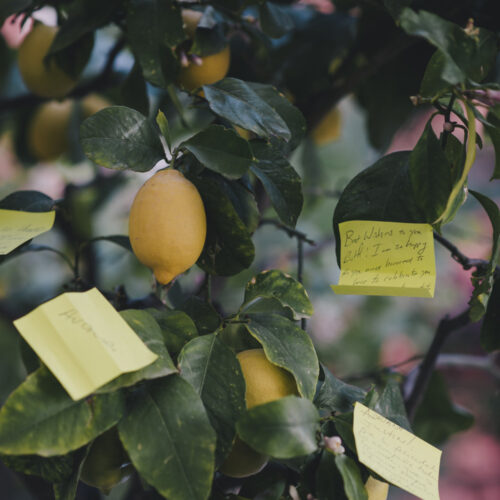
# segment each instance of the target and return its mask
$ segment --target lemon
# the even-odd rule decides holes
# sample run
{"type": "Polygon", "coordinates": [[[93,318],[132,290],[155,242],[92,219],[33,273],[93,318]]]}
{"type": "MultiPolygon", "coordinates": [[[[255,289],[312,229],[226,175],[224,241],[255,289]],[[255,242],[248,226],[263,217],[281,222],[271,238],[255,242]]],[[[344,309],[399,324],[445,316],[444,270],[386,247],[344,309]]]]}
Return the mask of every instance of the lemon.
{"type": "Polygon", "coordinates": [[[335,107],[330,110],[313,130],[311,134],[314,143],[319,146],[332,142],[340,137],[341,129],[341,115],[339,110],[335,107]]]}
{"type": "Polygon", "coordinates": [[[206,236],[206,217],[203,202],[195,186],[177,170],[168,169],[157,172],[140,188],[131,207],[129,219],[129,234],[133,252],[141,262],[152,269],[158,282],[162,284],[167,284],[178,275],[190,268],[197,260],[203,248],[206,236]]]}
{"type": "Polygon", "coordinates": [[[129,459],[122,445],[115,427],[96,438],[91,447],[83,465],[80,478],[85,483],[98,488],[107,495],[114,486],[126,479],[132,471],[129,459]]]}
{"type": "Polygon", "coordinates": [[[388,495],[389,485],[388,483],[380,481],[376,479],[371,476],[369,476],[365,484],[365,487],[368,494],[368,500],[386,500],[388,495]]]}
{"type": "Polygon", "coordinates": [[[51,98],[63,98],[69,91],[73,89],[77,82],[60,68],[53,57],[44,62],[44,60],[57,33],[58,28],[54,27],[50,27],[43,24],[37,23],[26,37],[18,50],[18,65],[23,80],[30,91],[42,97],[51,98]]]}
{"type": "MultiPolygon", "coordinates": [[[[245,399],[248,410],[255,406],[273,401],[289,395],[298,395],[297,387],[294,378],[290,373],[268,361],[263,349],[249,349],[237,354],[245,381],[246,385],[245,399]]],[[[237,436],[230,453],[219,470],[228,476],[237,477],[245,477],[259,472],[268,462],[268,457],[258,452],[245,443],[237,436]]]]}

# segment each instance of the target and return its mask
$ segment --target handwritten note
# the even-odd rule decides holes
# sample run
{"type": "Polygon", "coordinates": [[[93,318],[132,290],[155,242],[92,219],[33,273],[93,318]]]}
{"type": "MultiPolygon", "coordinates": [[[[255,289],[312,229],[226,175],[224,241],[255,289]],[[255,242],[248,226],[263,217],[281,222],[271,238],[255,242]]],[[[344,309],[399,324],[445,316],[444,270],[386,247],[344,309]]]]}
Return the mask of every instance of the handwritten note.
{"type": "Polygon", "coordinates": [[[28,212],[12,210],[0,209],[0,255],[7,254],[25,242],[51,229],[54,223],[55,215],[55,211],[45,212],[28,212]]]}
{"type": "Polygon", "coordinates": [[[388,420],[376,412],[357,402],[355,403],[353,428],[358,456],[361,462],[388,481],[424,500],[439,500],[438,482],[441,451],[388,420]]]}
{"type": "Polygon", "coordinates": [[[138,370],[157,360],[157,355],[151,352],[125,321],[99,291],[95,288],[84,293],[72,292],[63,294],[35,309],[14,323],[19,332],[61,383],[73,399],[77,400],[87,396],[106,383],[124,373],[138,370]]]}
{"type": "Polygon", "coordinates": [[[347,221],[339,224],[341,272],[338,285],[332,285],[332,289],[339,294],[384,295],[422,297],[433,297],[436,277],[432,226],[425,224],[401,223],[371,221],[347,221]]]}

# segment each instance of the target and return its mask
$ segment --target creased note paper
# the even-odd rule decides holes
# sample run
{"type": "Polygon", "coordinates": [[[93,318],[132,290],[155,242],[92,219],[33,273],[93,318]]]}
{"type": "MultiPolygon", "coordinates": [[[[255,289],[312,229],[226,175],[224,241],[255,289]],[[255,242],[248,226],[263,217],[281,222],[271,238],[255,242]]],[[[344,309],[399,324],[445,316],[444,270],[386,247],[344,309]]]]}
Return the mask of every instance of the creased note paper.
{"type": "Polygon", "coordinates": [[[354,418],[353,429],[359,461],[388,481],[424,500],[439,500],[438,480],[441,451],[372,410],[357,402],[354,409],[354,418]]]}
{"type": "Polygon", "coordinates": [[[332,289],[339,294],[408,296],[413,297],[433,297],[436,277],[434,247],[432,226],[425,224],[384,222],[374,221],[347,221],[339,224],[341,272],[338,285],[332,285],[332,289]]]}
{"type": "Polygon", "coordinates": [[[73,400],[77,400],[87,396],[106,383],[124,373],[138,370],[157,360],[157,355],[150,351],[133,330],[98,290],[94,288],[86,292],[72,292],[63,294],[43,304],[13,323],[24,338],[64,387],[73,400]]]}
{"type": "Polygon", "coordinates": [[[25,242],[51,229],[54,223],[55,211],[45,212],[28,212],[12,210],[0,209],[0,255],[7,254],[25,242]]]}

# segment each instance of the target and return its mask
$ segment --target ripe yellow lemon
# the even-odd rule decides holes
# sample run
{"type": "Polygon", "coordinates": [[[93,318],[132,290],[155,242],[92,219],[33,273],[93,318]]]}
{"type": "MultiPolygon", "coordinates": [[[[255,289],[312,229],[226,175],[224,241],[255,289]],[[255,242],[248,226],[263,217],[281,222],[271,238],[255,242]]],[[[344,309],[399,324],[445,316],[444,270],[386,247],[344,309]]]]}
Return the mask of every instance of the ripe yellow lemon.
{"type": "Polygon", "coordinates": [[[389,485],[388,483],[380,481],[376,479],[371,476],[369,476],[365,484],[365,487],[368,494],[368,500],[386,500],[388,495],[389,485]]]}
{"type": "Polygon", "coordinates": [[[21,75],[26,85],[33,93],[43,97],[52,98],[62,98],[78,83],[70,76],[63,71],[57,64],[54,58],[49,58],[46,62],[44,60],[56,35],[58,28],[52,27],[37,23],[26,37],[18,50],[18,64],[21,75]]]}
{"type": "Polygon", "coordinates": [[[206,236],[206,215],[201,197],[196,187],[177,170],[170,169],[157,172],[140,188],[131,207],[129,219],[129,236],[134,253],[141,262],[152,269],[158,282],[166,285],[174,278],[188,269],[196,262],[202,251],[206,236]]]}
{"type": "Polygon", "coordinates": [[[341,115],[339,110],[335,107],[330,110],[313,130],[311,134],[314,143],[320,146],[332,142],[340,137],[341,129],[341,115]]]}
{"type": "MultiPolygon", "coordinates": [[[[245,401],[248,409],[258,405],[273,401],[289,395],[299,395],[294,378],[290,373],[268,361],[263,349],[250,349],[237,354],[246,384],[245,401]]],[[[237,477],[245,477],[259,472],[268,462],[268,457],[256,451],[246,444],[237,436],[230,453],[219,470],[228,476],[237,477]]]]}

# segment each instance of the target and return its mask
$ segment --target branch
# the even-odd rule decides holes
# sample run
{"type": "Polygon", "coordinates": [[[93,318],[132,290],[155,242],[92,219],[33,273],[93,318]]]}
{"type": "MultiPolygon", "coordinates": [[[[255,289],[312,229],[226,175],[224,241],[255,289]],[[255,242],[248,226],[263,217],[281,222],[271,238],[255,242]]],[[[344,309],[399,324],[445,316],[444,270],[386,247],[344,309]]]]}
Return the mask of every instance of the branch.
{"type": "Polygon", "coordinates": [[[312,246],[316,245],[314,241],[308,238],[306,234],[302,232],[292,228],[276,220],[263,218],[260,222],[258,226],[267,225],[273,225],[279,229],[284,231],[291,237],[295,237],[300,240],[307,243],[312,246]]]}
{"type": "Polygon", "coordinates": [[[415,381],[410,376],[407,380],[405,390],[408,395],[406,399],[406,407],[409,419],[412,420],[427,388],[430,379],[435,367],[440,352],[448,336],[454,331],[470,323],[469,312],[469,308],[457,316],[452,318],[446,317],[440,321],[433,340],[421,364],[419,365],[415,381]]]}

